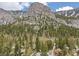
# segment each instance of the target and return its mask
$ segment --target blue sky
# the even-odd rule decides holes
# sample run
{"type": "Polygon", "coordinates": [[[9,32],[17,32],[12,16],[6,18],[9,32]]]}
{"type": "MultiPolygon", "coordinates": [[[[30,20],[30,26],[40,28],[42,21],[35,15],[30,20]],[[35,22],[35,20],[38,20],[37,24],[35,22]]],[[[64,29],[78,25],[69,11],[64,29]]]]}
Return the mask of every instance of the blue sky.
{"type": "MultiPolygon", "coordinates": [[[[39,2],[41,3],[48,6],[48,8],[49,6],[51,10],[52,9],[54,11],[59,11],[68,10],[76,8],[79,8],[79,2],[39,2]]],[[[30,7],[28,6],[32,5],[30,4],[34,2],[0,2],[0,8],[2,8],[6,10],[24,10],[24,11],[30,7]]]]}
{"type": "Polygon", "coordinates": [[[48,6],[55,11],[57,10],[55,9],[57,9],[68,6],[74,8],[79,8],[79,2],[50,2],[49,4],[48,2],[48,6]]]}

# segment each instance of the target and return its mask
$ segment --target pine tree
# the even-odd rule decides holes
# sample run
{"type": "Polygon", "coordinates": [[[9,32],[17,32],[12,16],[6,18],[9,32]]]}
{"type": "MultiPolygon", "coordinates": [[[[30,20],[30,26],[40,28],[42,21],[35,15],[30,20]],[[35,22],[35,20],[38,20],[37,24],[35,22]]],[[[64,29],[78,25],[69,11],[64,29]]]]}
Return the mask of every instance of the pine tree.
{"type": "Polygon", "coordinates": [[[41,53],[42,56],[47,56],[48,48],[47,44],[42,42],[41,51],[42,55],[41,53]]]}
{"type": "Polygon", "coordinates": [[[32,43],[33,37],[32,39],[33,36],[30,32],[30,45],[32,49],[33,47],[33,41],[32,43]]]}
{"type": "Polygon", "coordinates": [[[49,50],[51,50],[53,46],[53,45],[51,40],[47,40],[48,51],[49,50]]]}
{"type": "Polygon", "coordinates": [[[39,52],[40,50],[40,42],[38,37],[36,37],[36,51],[39,52]]]}

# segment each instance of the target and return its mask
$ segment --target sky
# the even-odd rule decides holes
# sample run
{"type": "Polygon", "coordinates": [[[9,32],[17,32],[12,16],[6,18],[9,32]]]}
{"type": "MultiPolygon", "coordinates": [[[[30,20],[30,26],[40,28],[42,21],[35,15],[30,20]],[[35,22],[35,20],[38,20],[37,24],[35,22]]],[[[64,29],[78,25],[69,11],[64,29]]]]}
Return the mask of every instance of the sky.
{"type": "MultiPolygon", "coordinates": [[[[55,12],[58,11],[71,10],[69,9],[79,8],[79,2],[39,2],[41,3],[49,7],[50,7],[51,10],[55,12]]],[[[0,2],[0,8],[7,10],[20,10],[24,11],[28,9],[31,4],[32,3],[34,2],[0,2]]]]}
{"type": "Polygon", "coordinates": [[[49,5],[48,6],[54,11],[59,11],[68,10],[76,8],[79,8],[79,2],[51,2],[47,4],[49,5]]]}

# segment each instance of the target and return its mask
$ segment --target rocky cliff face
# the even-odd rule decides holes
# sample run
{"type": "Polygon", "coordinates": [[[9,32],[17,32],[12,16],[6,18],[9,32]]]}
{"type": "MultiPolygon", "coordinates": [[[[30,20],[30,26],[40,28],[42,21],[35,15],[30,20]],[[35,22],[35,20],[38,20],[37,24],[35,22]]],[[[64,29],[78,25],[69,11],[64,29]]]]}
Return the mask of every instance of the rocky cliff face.
{"type": "Polygon", "coordinates": [[[65,24],[65,25],[70,26],[77,28],[79,28],[79,8],[74,9],[65,11],[61,11],[54,13],[57,14],[58,18],[64,20],[65,24]],[[58,15],[59,15],[59,16],[58,17],[58,15]]]}
{"type": "Polygon", "coordinates": [[[14,19],[9,13],[8,11],[7,13],[7,11],[0,8],[0,24],[6,24],[11,23],[15,20],[14,19]]]}
{"type": "Polygon", "coordinates": [[[37,2],[36,2],[32,4],[31,5],[28,10],[27,13],[29,16],[39,16],[41,14],[49,16],[55,18],[55,16],[53,12],[52,12],[50,8],[47,7],[47,6],[37,2]]]}
{"type": "Polygon", "coordinates": [[[69,10],[65,11],[67,10],[63,11],[55,12],[58,14],[70,17],[71,16],[75,17],[79,17],[79,8],[74,8],[76,9],[69,10]]]}
{"type": "Polygon", "coordinates": [[[53,24],[54,23],[56,19],[55,15],[51,10],[51,9],[47,7],[47,6],[37,2],[34,3],[33,2],[29,8],[28,8],[26,16],[27,18],[28,16],[27,21],[28,22],[30,22],[32,24],[38,24],[38,25],[46,23],[49,24],[53,24]]]}

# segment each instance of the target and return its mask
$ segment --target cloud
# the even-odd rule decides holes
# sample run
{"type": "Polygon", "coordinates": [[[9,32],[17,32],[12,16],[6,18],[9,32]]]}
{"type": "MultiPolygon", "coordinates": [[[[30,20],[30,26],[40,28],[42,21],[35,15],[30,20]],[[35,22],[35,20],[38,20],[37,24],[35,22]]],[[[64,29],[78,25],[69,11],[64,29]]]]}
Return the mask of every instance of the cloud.
{"type": "Polygon", "coordinates": [[[58,11],[70,10],[74,8],[70,6],[64,6],[66,7],[62,7],[55,10],[58,11]]]}
{"type": "MultiPolygon", "coordinates": [[[[22,10],[29,7],[31,4],[31,3],[35,3],[33,2],[0,2],[0,8],[7,10],[22,10]]],[[[45,5],[47,5],[47,3],[45,2],[39,2],[45,5]]]]}
{"type": "Polygon", "coordinates": [[[20,7],[21,5],[21,10],[24,11],[26,11],[29,6],[30,6],[30,2],[19,2],[20,7]]]}
{"type": "Polygon", "coordinates": [[[25,7],[29,7],[30,5],[30,3],[28,2],[0,2],[0,8],[7,10],[21,10],[25,7]]]}
{"type": "Polygon", "coordinates": [[[21,7],[24,6],[29,7],[30,6],[30,2],[19,2],[19,4],[21,7]]]}
{"type": "Polygon", "coordinates": [[[21,7],[18,2],[0,2],[0,8],[7,10],[21,10],[21,7]]]}

